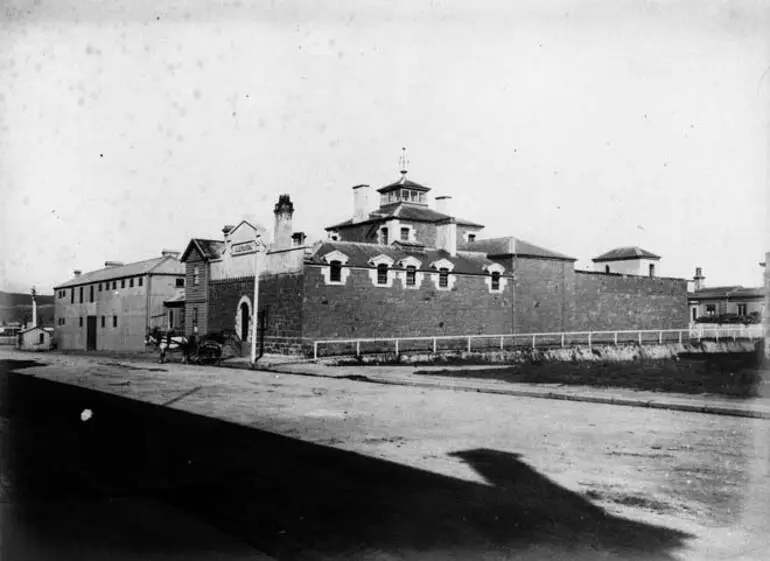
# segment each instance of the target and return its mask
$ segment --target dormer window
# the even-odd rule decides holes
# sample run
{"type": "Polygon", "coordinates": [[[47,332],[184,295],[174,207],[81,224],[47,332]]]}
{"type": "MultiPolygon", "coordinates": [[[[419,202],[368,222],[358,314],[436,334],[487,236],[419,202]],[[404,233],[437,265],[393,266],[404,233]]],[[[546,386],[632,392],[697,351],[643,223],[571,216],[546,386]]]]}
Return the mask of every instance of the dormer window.
{"type": "Polygon", "coordinates": [[[380,231],[380,243],[383,245],[388,245],[388,229],[387,227],[383,227],[380,231]]]}
{"type": "Polygon", "coordinates": [[[384,253],[372,258],[368,261],[369,266],[372,267],[369,271],[371,281],[374,286],[391,287],[395,276],[392,268],[394,265],[394,260],[384,253]]]}
{"type": "Polygon", "coordinates": [[[324,255],[321,259],[329,265],[321,268],[321,272],[326,285],[342,285],[346,284],[346,280],[350,273],[350,269],[343,266],[349,261],[349,257],[337,249],[324,255]]]}
{"type": "Polygon", "coordinates": [[[474,242],[476,238],[476,234],[469,233],[467,238],[469,243],[470,243],[474,242]]]}

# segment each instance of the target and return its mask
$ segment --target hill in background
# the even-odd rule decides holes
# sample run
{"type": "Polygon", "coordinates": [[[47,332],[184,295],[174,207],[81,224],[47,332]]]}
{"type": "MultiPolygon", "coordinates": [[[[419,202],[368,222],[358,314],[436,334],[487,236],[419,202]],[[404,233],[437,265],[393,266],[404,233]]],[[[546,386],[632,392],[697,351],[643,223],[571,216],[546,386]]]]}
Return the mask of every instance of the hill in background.
{"type": "MultiPolygon", "coordinates": [[[[21,323],[30,322],[32,318],[32,302],[30,293],[13,293],[0,291],[0,322],[5,324],[17,322],[21,323]]],[[[54,315],[54,296],[38,294],[36,298],[37,302],[38,324],[49,326],[53,325],[54,315]]]]}

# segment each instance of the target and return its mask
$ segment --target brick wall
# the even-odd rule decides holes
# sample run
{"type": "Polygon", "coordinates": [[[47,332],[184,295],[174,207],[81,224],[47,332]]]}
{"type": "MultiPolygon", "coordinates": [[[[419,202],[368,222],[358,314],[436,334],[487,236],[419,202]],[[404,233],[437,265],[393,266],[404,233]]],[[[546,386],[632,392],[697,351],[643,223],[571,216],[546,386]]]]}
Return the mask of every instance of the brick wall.
{"type": "MultiPolygon", "coordinates": [[[[265,337],[274,337],[299,338],[302,334],[302,274],[282,274],[260,277],[259,310],[267,313],[265,337]]],[[[209,286],[208,329],[213,332],[235,329],[237,307],[243,295],[248,296],[249,302],[253,301],[254,282],[252,277],[242,277],[242,278],[211,281],[209,286]]]]}
{"type": "MultiPolygon", "coordinates": [[[[514,265],[516,278],[515,285],[516,333],[557,332],[568,330],[572,322],[574,290],[574,270],[572,262],[553,260],[517,257],[514,265]]],[[[503,264],[510,270],[510,262],[503,264]]]]}
{"type": "Polygon", "coordinates": [[[686,281],[681,279],[655,278],[609,274],[600,274],[579,271],[575,273],[575,306],[572,330],[670,329],[679,329],[688,327],[688,310],[686,281]]]}
{"type": "Polygon", "coordinates": [[[391,288],[372,285],[368,270],[352,269],[345,286],[325,286],[320,266],[306,266],[305,270],[303,315],[304,321],[303,336],[310,339],[329,338],[393,337],[476,334],[493,334],[510,332],[512,319],[510,282],[501,294],[490,294],[483,275],[456,275],[455,287],[449,291],[438,291],[427,274],[418,290],[404,289],[399,279],[395,280],[391,288]]]}

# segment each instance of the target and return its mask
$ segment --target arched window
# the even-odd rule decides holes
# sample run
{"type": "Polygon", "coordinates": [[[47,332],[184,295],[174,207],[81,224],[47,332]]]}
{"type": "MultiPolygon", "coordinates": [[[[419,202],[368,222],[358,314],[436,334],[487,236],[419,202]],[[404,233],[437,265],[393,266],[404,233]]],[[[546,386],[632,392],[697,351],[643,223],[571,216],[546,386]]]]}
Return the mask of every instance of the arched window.
{"type": "Polygon", "coordinates": [[[333,282],[341,282],[342,265],[340,261],[336,260],[330,261],[330,275],[329,280],[333,282]]]}
{"type": "Polygon", "coordinates": [[[406,286],[415,286],[416,282],[416,266],[406,266],[406,286]]]}
{"type": "Polygon", "coordinates": [[[491,289],[496,291],[501,289],[500,288],[500,273],[494,270],[491,274],[491,289]]]}
{"type": "Polygon", "coordinates": [[[388,278],[387,279],[388,273],[388,264],[379,264],[377,267],[377,283],[383,285],[387,284],[388,278]]]}
{"type": "Polygon", "coordinates": [[[439,287],[444,288],[448,287],[448,276],[449,272],[447,268],[443,268],[439,269],[439,287]]]}

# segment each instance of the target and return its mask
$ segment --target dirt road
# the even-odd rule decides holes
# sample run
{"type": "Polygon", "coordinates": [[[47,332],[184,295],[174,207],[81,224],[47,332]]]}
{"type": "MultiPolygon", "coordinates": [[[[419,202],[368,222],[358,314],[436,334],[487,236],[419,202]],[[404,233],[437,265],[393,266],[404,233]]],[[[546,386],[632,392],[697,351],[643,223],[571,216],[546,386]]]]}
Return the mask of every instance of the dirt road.
{"type": "MultiPolygon", "coordinates": [[[[132,363],[96,358],[3,354],[6,373],[3,395],[11,398],[15,415],[38,424],[48,440],[73,439],[82,457],[59,447],[51,465],[73,465],[112,496],[151,498],[197,517],[213,527],[277,558],[418,559],[766,559],[768,516],[770,421],[482,394],[388,386],[351,381],[211,368],[132,363]],[[50,384],[41,380],[56,380],[139,401],[130,401],[50,384]],[[90,421],[79,420],[83,408],[94,412],[90,421]],[[40,364],[12,362],[21,358],[41,360],[40,364]]],[[[19,452],[24,444],[15,438],[3,447],[19,452]]]]}

